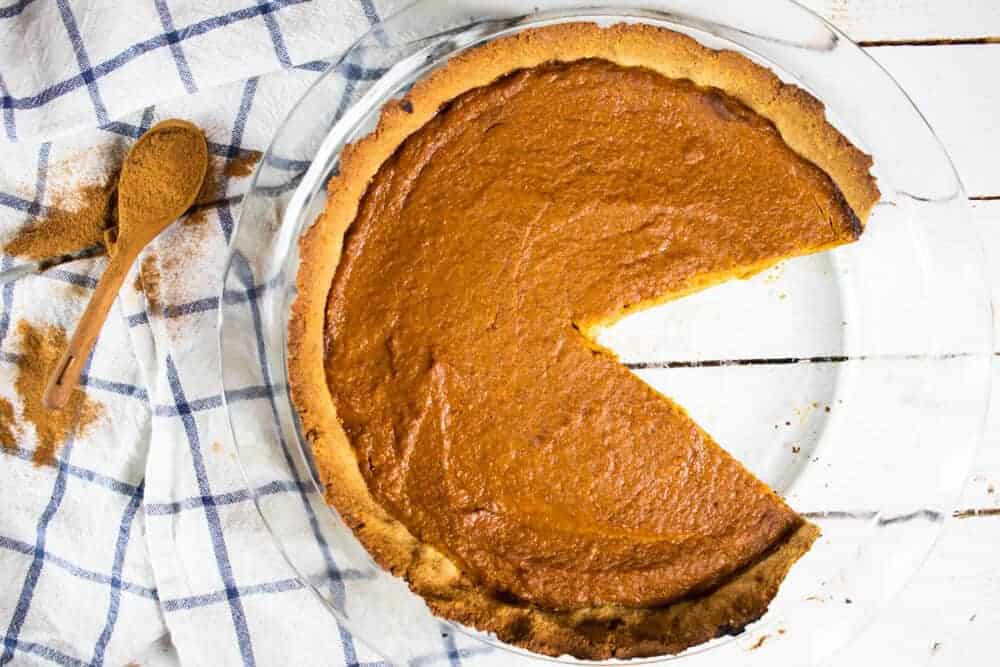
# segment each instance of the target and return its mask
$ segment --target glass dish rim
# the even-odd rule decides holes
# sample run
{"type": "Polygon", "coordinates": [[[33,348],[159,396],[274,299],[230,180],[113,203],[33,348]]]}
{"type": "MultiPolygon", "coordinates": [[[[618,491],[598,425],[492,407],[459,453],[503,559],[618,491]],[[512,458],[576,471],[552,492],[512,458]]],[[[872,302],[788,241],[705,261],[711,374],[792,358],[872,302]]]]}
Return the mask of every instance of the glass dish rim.
{"type": "MultiPolygon", "coordinates": [[[[967,210],[968,204],[964,186],[950,154],[933,128],[909,95],[883,66],[869,54],[859,47],[835,26],[794,0],[781,0],[787,4],[795,6],[815,16],[831,31],[860,52],[881,71],[882,75],[904,95],[912,111],[918,115],[926,129],[937,143],[941,153],[945,158],[956,181],[960,197],[967,210]]],[[[354,47],[377,32],[385,23],[426,2],[426,0],[413,0],[365,31],[316,81],[312,83],[290,109],[264,153],[265,159],[272,154],[275,141],[285,128],[290,117],[294,116],[316,88],[341,65],[347,60],[354,47]]],[[[303,204],[297,206],[293,203],[298,196],[315,187],[318,182],[325,179],[326,173],[321,158],[323,150],[338,127],[346,125],[347,113],[332,125],[326,138],[296,187],[286,210],[278,222],[282,227],[292,218],[301,216],[307,207],[303,204]],[[295,215],[289,215],[287,211],[297,211],[295,215]]],[[[628,18],[642,19],[642,13],[652,13],[667,21],[679,22],[695,29],[705,30],[699,26],[684,23],[686,17],[658,10],[639,9],[635,5],[639,15],[622,13],[628,9],[620,7],[578,7],[575,16],[584,21],[589,17],[599,16],[613,21],[628,18]]],[[[441,621],[489,645],[529,659],[565,664],[566,659],[537,654],[505,643],[497,639],[485,638],[480,633],[470,632],[460,624],[442,618],[441,621]]],[[[527,14],[518,18],[500,19],[507,27],[497,32],[490,32],[487,39],[493,39],[505,33],[519,30],[537,24],[523,22],[538,14],[527,14]]],[[[339,618],[339,613],[333,609],[316,589],[302,574],[286,553],[279,541],[275,538],[283,557],[309,589],[339,618]]],[[[660,656],[629,660],[629,664],[650,664],[685,656],[713,648],[703,644],[677,656],[660,656]]],[[[272,377],[287,375],[287,327],[281,331],[281,370],[271,367],[272,377]]],[[[222,401],[230,434],[235,441],[235,430],[231,422],[232,414],[225,391],[222,391],[222,401]]],[[[258,177],[261,171],[259,166],[255,171],[249,183],[247,198],[258,196],[258,177]]],[[[232,267],[232,249],[226,259],[226,268],[223,274],[220,295],[220,304],[226,289],[228,274],[232,267]]],[[[230,247],[234,246],[243,222],[243,211],[233,225],[230,247]]],[[[487,17],[480,17],[454,30],[463,32],[491,19],[487,17]]],[[[224,309],[220,308],[219,313],[218,343],[221,357],[224,309]]],[[[923,555],[922,562],[929,556],[940,537],[942,527],[938,527],[932,544],[923,555]]],[[[240,458],[240,468],[249,489],[254,489],[240,458]]],[[[299,439],[298,446],[302,447],[301,425],[296,416],[295,423],[296,433],[299,439]]],[[[254,504],[267,525],[266,513],[262,511],[255,493],[254,504]]],[[[309,482],[322,489],[315,477],[314,471],[311,467],[309,482]]],[[[982,243],[974,226],[970,225],[970,231],[975,234],[981,251],[982,243]]],[[[988,377],[986,388],[988,405],[988,394],[992,385],[992,377],[988,377]]],[[[981,433],[974,449],[981,447],[982,441],[981,433]]],[[[987,283],[984,287],[987,296],[991,292],[987,283]]],[[[582,664],[596,664],[592,661],[576,661],[582,664]]],[[[993,333],[991,329],[988,333],[992,342],[993,333]]],[[[564,15],[573,10],[563,10],[564,15]]],[[[338,521],[343,520],[333,512],[338,521]]],[[[877,614],[866,622],[872,622],[877,614]]],[[[989,413],[987,408],[982,417],[989,413]]],[[[343,146],[334,152],[339,153],[343,146]]]]}

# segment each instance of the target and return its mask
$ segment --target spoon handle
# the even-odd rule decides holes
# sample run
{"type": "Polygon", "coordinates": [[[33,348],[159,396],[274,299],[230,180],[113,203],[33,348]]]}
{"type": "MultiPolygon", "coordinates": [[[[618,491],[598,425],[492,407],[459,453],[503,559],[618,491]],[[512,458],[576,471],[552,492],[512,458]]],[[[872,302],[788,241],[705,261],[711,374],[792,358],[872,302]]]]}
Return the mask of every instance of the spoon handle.
{"type": "Polygon", "coordinates": [[[110,256],[109,261],[94,290],[87,306],[59,363],[55,366],[43,397],[43,404],[50,409],[61,409],[66,405],[78,382],[82,368],[90,353],[130,267],[141,249],[118,246],[110,256]]]}

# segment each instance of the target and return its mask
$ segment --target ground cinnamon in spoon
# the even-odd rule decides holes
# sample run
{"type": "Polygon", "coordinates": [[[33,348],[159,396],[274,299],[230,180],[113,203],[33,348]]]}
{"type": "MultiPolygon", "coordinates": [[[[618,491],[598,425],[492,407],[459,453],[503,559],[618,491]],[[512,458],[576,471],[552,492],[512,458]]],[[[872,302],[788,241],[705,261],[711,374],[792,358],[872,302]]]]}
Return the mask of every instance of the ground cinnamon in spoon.
{"type": "Polygon", "coordinates": [[[185,167],[192,155],[196,155],[203,140],[199,135],[183,129],[171,129],[167,128],[150,136],[142,150],[129,155],[122,171],[119,201],[119,218],[141,227],[143,219],[161,219],[168,216],[184,203],[203,175],[185,167]]]}

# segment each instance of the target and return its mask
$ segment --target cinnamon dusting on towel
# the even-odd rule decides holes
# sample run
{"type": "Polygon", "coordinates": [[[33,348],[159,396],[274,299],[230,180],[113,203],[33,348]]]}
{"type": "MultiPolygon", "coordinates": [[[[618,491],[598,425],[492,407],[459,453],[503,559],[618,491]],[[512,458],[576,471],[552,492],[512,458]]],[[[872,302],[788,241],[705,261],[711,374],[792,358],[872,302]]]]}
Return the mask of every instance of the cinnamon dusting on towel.
{"type": "Polygon", "coordinates": [[[202,186],[189,213],[183,220],[183,224],[189,226],[199,225],[207,220],[207,214],[209,209],[207,205],[215,201],[220,197],[219,168],[216,160],[210,160],[202,186]]]}
{"type": "Polygon", "coordinates": [[[140,269],[136,278],[136,289],[144,293],[148,310],[152,314],[159,314],[162,309],[160,290],[161,275],[159,269],[157,257],[152,254],[146,254],[140,264],[140,269]]]}
{"type": "Polygon", "coordinates": [[[67,406],[61,410],[49,410],[43,405],[42,398],[48,380],[67,345],[67,334],[62,328],[52,325],[36,327],[21,319],[17,326],[21,346],[15,389],[22,402],[22,418],[34,426],[37,438],[33,459],[36,464],[51,463],[56,450],[71,436],[84,434],[103,413],[103,406],[87,397],[84,391],[78,387],[74,390],[67,406]]]}
{"type": "Polygon", "coordinates": [[[114,224],[112,219],[115,195],[117,191],[117,172],[101,184],[92,184],[74,191],[56,193],[46,215],[37,217],[4,246],[3,253],[33,259],[40,259],[78,251],[102,242],[104,229],[114,224]]]}
{"type": "Polygon", "coordinates": [[[240,155],[230,159],[226,165],[224,172],[225,176],[240,178],[248,176],[252,173],[255,166],[262,156],[261,152],[254,150],[248,150],[240,155]]]}
{"type": "Polygon", "coordinates": [[[263,153],[253,150],[245,150],[242,154],[226,161],[224,165],[220,165],[221,160],[212,160],[206,173],[204,182],[191,211],[184,221],[185,225],[198,225],[207,220],[207,215],[213,204],[225,197],[225,190],[224,183],[229,178],[243,178],[250,175],[263,153]]]}
{"type": "Polygon", "coordinates": [[[20,430],[15,418],[14,409],[10,401],[0,396],[0,445],[5,449],[17,449],[17,442],[16,435],[20,430]]]}

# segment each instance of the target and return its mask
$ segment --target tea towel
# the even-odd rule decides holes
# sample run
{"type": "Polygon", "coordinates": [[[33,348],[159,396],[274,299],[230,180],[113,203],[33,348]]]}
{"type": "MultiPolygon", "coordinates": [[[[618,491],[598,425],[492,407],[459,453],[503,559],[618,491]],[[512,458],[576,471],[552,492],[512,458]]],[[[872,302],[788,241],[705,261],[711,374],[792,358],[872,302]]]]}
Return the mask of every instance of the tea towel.
{"type": "MultiPolygon", "coordinates": [[[[106,262],[101,258],[80,261],[0,287],[0,396],[11,402],[20,427],[15,444],[0,448],[0,632],[3,636],[0,664],[129,665],[382,664],[380,656],[332,620],[279,554],[255,510],[226,431],[215,339],[221,272],[247,180],[233,163],[248,164],[266,145],[294,101],[352,41],[400,3],[369,0],[16,0],[0,4],[0,244],[37,219],[72,205],[80,186],[104,182],[130,144],[146,129],[162,118],[182,117],[202,126],[207,133],[217,194],[159,237],[132,269],[81,379],[88,396],[101,405],[101,417],[89,428],[63,441],[53,462],[41,465],[31,462],[38,439],[15,387],[24,348],[23,324],[72,330],[106,262]]],[[[511,664],[514,657],[441,627],[438,650],[417,660],[423,664],[511,664]]],[[[268,386],[257,386],[228,397],[268,412],[268,386]]],[[[263,493],[300,493],[293,481],[276,479],[263,493]]],[[[22,260],[3,255],[0,270],[14,266],[22,260]]]]}

